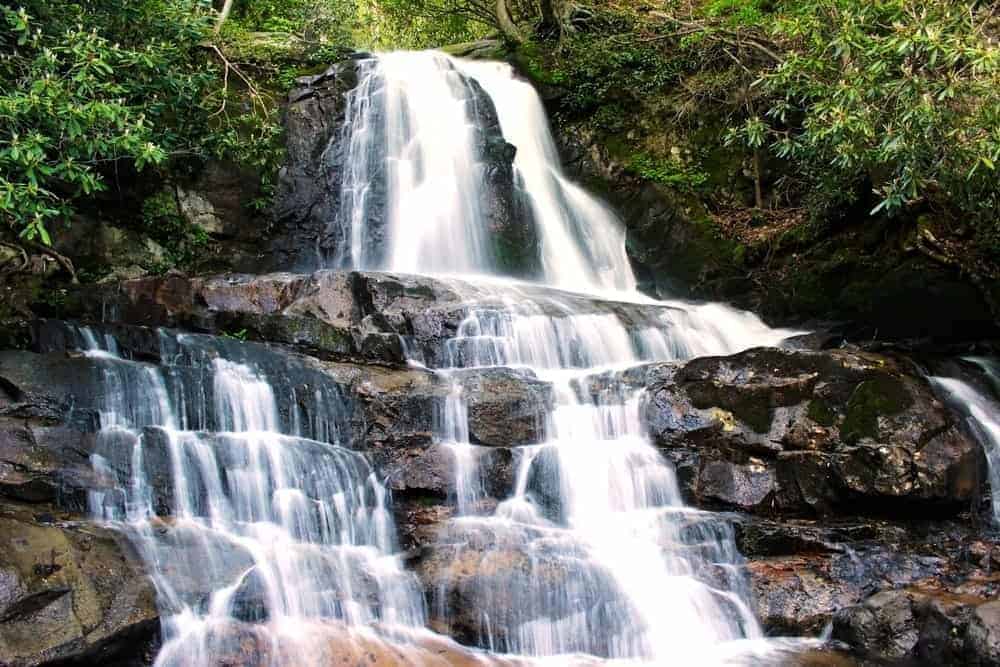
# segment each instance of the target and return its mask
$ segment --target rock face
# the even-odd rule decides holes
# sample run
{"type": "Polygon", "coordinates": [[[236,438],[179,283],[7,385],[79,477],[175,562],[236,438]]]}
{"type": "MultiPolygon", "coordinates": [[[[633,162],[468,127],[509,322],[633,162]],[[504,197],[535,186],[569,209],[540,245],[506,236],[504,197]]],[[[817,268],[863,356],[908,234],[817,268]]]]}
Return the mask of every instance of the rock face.
{"type": "MultiPolygon", "coordinates": [[[[525,370],[501,368],[433,371],[403,362],[407,356],[445,367],[470,353],[456,337],[472,312],[495,312],[498,297],[514,303],[528,295],[538,312],[559,316],[569,304],[574,312],[613,316],[636,332],[671,318],[663,306],[610,303],[536,287],[516,287],[497,296],[462,281],[360,272],[319,271],[313,274],[231,275],[197,278],[174,275],[88,288],[68,295],[66,309],[95,323],[90,332],[98,341],[112,335],[125,363],[79,354],[81,331],[54,320],[34,323],[34,351],[0,352],[0,517],[16,535],[42,535],[81,563],[87,555],[78,535],[99,534],[108,574],[79,565],[80,576],[53,589],[36,582],[19,584],[15,609],[57,610],[61,589],[107,591],[108,580],[149,584],[123,542],[79,520],[89,490],[108,486],[89,461],[92,453],[129,452],[131,443],[95,436],[108,373],[160,372],[170,396],[184,396],[186,429],[219,432],[213,386],[200,370],[219,357],[250,365],[272,385],[282,425],[299,421],[297,447],[315,446],[310,437],[338,443],[363,455],[390,491],[403,558],[425,586],[432,627],[464,643],[479,644],[485,615],[517,623],[530,617],[529,602],[539,580],[559,587],[569,565],[542,548],[546,537],[512,523],[511,534],[483,529],[473,518],[454,521],[458,494],[456,452],[441,435],[449,419],[464,420],[482,482],[478,509],[488,512],[511,493],[519,448],[545,442],[554,389],[525,370]],[[462,396],[465,414],[448,414],[449,401],[462,396]],[[522,545],[536,543],[541,549],[531,558],[522,545]],[[157,329],[152,326],[178,327],[196,334],[157,329]],[[476,607],[485,594],[495,608],[476,607]]],[[[645,390],[641,414],[650,435],[675,467],[688,500],[698,508],[729,510],[756,614],[769,633],[817,636],[832,622],[836,636],[863,660],[924,660],[934,664],[993,664],[996,642],[993,537],[980,535],[968,515],[983,494],[980,447],[933,395],[927,382],[903,359],[847,349],[824,351],[757,349],[734,355],[608,371],[580,383],[577,391],[599,394],[606,404],[625,399],[625,387],[645,390]]],[[[77,638],[53,645],[3,644],[0,659],[31,665],[52,659],[146,659],[123,646],[137,636],[140,648],[155,640],[155,607],[134,618],[102,605],[86,619],[58,616],[77,638]]],[[[160,428],[145,428],[140,436],[154,507],[171,535],[172,485],[168,442],[160,428]]],[[[561,512],[541,450],[526,487],[543,515],[558,523],[561,512]]],[[[272,646],[234,630],[234,664],[252,664],[272,646]]],[[[261,610],[250,583],[237,597],[243,618],[254,618],[261,610]]],[[[589,591],[611,589],[606,572],[585,571],[589,591]]],[[[394,648],[364,642],[361,648],[393,665],[394,648]]],[[[191,578],[181,594],[200,600],[210,583],[191,578]]],[[[228,437],[216,433],[202,440],[224,459],[228,437]]],[[[568,596],[563,610],[570,616],[596,601],[568,596]]],[[[330,646],[331,656],[356,658],[350,642],[330,646]]],[[[446,662],[477,655],[445,645],[446,662]]],[[[111,471],[124,475],[127,463],[106,455],[111,471]]],[[[625,618],[610,606],[605,623],[625,618]]],[[[131,588],[114,595],[136,600],[131,588]]]]}
{"type": "Polygon", "coordinates": [[[289,94],[285,119],[287,160],[280,172],[273,212],[274,220],[285,232],[282,238],[273,246],[268,266],[289,269],[314,269],[318,267],[330,241],[326,236],[328,223],[334,219],[339,205],[339,190],[341,167],[340,156],[336,146],[328,150],[335,139],[344,120],[346,94],[357,85],[357,60],[349,60],[333,66],[320,76],[299,79],[297,87],[289,94]]]}
{"type": "MultiPolygon", "coordinates": [[[[180,346],[169,337],[147,328],[122,325],[94,329],[99,337],[113,333],[120,353],[134,362],[127,364],[109,364],[65,351],[75,347],[71,329],[54,320],[36,324],[36,344],[43,354],[28,352],[0,352],[0,382],[4,399],[0,413],[0,491],[22,502],[52,503],[72,512],[86,510],[87,491],[107,485],[93,470],[89,457],[99,451],[123,476],[129,473],[132,434],[121,433],[117,442],[97,439],[98,415],[103,399],[104,373],[122,374],[119,380],[127,383],[160,365],[171,395],[190,397],[178,403],[189,407],[182,417],[192,429],[218,430],[215,415],[204,407],[215,403],[213,384],[205,383],[200,364],[218,355],[251,363],[273,386],[281,421],[290,425],[297,414],[305,436],[327,440],[335,438],[343,445],[364,453],[394,495],[403,544],[408,548],[432,537],[421,526],[449,515],[456,480],[454,453],[438,441],[447,399],[456,388],[465,398],[467,424],[485,480],[484,490],[494,503],[506,496],[513,482],[513,448],[543,441],[548,409],[552,401],[550,386],[520,372],[504,369],[464,371],[446,378],[423,369],[395,369],[377,365],[319,361],[266,345],[188,334],[180,346]]],[[[145,470],[151,486],[153,504],[161,514],[169,514],[173,504],[169,444],[159,429],[149,427],[142,432],[145,470]]],[[[132,411],[143,409],[138,405],[123,408],[132,411]]]]}
{"type": "MultiPolygon", "coordinates": [[[[275,223],[284,232],[273,246],[266,266],[307,271],[325,267],[344,267],[351,254],[349,223],[341,220],[341,185],[350,142],[342,131],[350,103],[349,94],[365,76],[380,76],[371,55],[360,54],[334,65],[321,75],[299,79],[289,95],[286,114],[287,160],[279,176],[279,187],[273,211],[275,223]]],[[[472,149],[483,160],[479,207],[495,248],[496,269],[508,274],[528,276],[538,270],[538,237],[523,195],[516,189],[513,166],[516,149],[504,139],[492,100],[475,81],[458,74],[470,94],[469,106],[475,131],[472,149]]],[[[374,161],[373,172],[367,175],[364,248],[360,250],[370,266],[384,266],[387,222],[385,156],[379,155],[374,161]]],[[[382,93],[373,93],[370,131],[381,134],[384,111],[380,107],[382,93]]]]}
{"type": "Polygon", "coordinates": [[[658,445],[686,471],[687,490],[699,505],[728,507],[760,514],[824,515],[844,513],[908,517],[958,512],[978,500],[983,473],[980,446],[960,428],[954,416],[936,399],[928,384],[893,358],[843,350],[820,352],[759,349],[724,358],[702,358],[680,365],[648,368],[649,398],[644,413],[658,445]]]}
{"type": "Polygon", "coordinates": [[[565,316],[567,305],[578,313],[613,314],[627,326],[639,330],[662,323],[661,316],[670,309],[663,306],[608,302],[535,286],[484,289],[462,280],[367,272],[318,271],[311,274],[276,273],[263,275],[231,274],[193,278],[176,275],[127,281],[111,286],[98,286],[76,291],[63,310],[66,315],[90,321],[116,321],[149,326],[168,326],[289,345],[317,357],[400,365],[412,356],[434,366],[449,366],[449,355],[461,357],[463,348],[446,346],[472,309],[500,311],[502,299],[519,301],[529,297],[545,315],[565,316]]]}
{"type": "Polygon", "coordinates": [[[87,523],[68,522],[48,513],[38,513],[27,507],[4,504],[0,513],[0,542],[5,546],[0,553],[0,663],[13,667],[48,664],[98,664],[107,665],[151,663],[159,630],[155,591],[139,559],[122,535],[87,523]]]}

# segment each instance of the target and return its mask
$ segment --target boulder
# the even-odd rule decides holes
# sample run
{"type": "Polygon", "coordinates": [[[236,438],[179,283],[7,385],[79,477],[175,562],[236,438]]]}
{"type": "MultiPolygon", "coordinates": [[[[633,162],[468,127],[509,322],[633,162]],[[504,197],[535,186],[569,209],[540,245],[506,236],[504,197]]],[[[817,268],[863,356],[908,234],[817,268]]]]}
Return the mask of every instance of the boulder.
{"type": "Polygon", "coordinates": [[[0,663],[14,667],[49,664],[152,664],[159,629],[155,590],[136,553],[121,535],[89,523],[60,520],[48,513],[36,514],[23,507],[4,505],[0,511],[0,540],[5,546],[0,553],[0,663]]]}
{"type": "Polygon", "coordinates": [[[885,661],[915,660],[925,664],[999,665],[1000,661],[998,649],[998,612],[1000,605],[995,599],[998,585],[995,579],[979,579],[956,585],[948,585],[936,580],[901,589],[880,592],[866,599],[860,604],[845,608],[836,614],[833,629],[834,637],[849,644],[860,657],[872,660],[885,661]]]}
{"type": "Polygon", "coordinates": [[[470,441],[475,444],[496,447],[512,447],[543,442],[545,438],[546,423],[554,401],[551,385],[538,380],[532,375],[502,368],[458,372],[455,376],[456,380],[461,386],[462,397],[467,406],[469,433],[470,441]]]}
{"type": "Polygon", "coordinates": [[[179,212],[187,223],[214,237],[230,239],[238,237],[244,240],[254,239],[259,242],[260,229],[256,219],[250,215],[247,204],[259,194],[260,178],[257,173],[227,162],[209,161],[196,177],[189,181],[176,184],[174,189],[179,212]]]}
{"type": "Polygon", "coordinates": [[[643,415],[656,442],[672,459],[674,450],[696,452],[697,464],[686,490],[693,501],[700,505],[728,507],[762,514],[819,515],[846,513],[917,516],[923,513],[953,514],[965,509],[978,497],[983,476],[981,448],[933,393],[927,381],[914,373],[906,363],[890,357],[843,349],[826,351],[784,350],[760,348],[725,357],[704,357],[679,365],[655,365],[644,370],[648,391],[643,415]]]}
{"type": "Polygon", "coordinates": [[[561,637],[555,641],[576,643],[564,646],[569,654],[577,651],[607,656],[614,650],[610,637],[616,633],[627,635],[633,618],[610,573],[585,556],[586,544],[574,542],[572,535],[553,534],[545,529],[510,521],[466,516],[443,526],[434,544],[423,549],[414,567],[428,597],[431,629],[449,636],[464,644],[486,648],[499,652],[521,652],[532,649],[524,636],[515,631],[507,635],[506,628],[516,628],[533,619],[546,616],[550,620],[586,617],[586,623],[609,629],[600,638],[584,636],[561,637]]]}

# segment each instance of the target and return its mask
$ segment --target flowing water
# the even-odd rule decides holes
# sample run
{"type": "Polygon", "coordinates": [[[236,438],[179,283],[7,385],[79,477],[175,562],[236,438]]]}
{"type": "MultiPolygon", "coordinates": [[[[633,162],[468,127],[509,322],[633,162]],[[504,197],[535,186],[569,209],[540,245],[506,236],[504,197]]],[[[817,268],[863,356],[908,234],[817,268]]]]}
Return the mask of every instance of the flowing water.
{"type": "Polygon", "coordinates": [[[245,654],[248,639],[261,651],[258,664],[314,665],[306,621],[335,620],[348,627],[421,628],[425,622],[424,604],[413,577],[402,569],[394,553],[395,529],[386,505],[386,492],[363,457],[341,446],[344,402],[336,385],[265,352],[203,336],[160,334],[160,366],[120,358],[115,340],[85,328],[75,331],[79,345],[94,361],[98,373],[100,440],[92,461],[104,484],[90,493],[91,512],[128,532],[151,569],[164,619],[164,644],[155,664],[172,666],[211,665],[245,654]],[[293,386],[311,388],[308,396],[295,396],[293,386]],[[267,377],[264,365],[272,372],[285,366],[278,376],[267,377]],[[280,411],[275,386],[284,391],[280,411]]]}
{"type": "Polygon", "coordinates": [[[539,242],[540,283],[623,301],[642,301],[626,254],[623,228],[610,209],[564,176],[539,97],[504,64],[461,61],[427,52],[382,54],[361,66],[361,83],[352,95],[340,144],[346,153],[341,215],[330,223],[351,241],[351,257],[340,256],[333,265],[440,274],[459,274],[476,285],[457,335],[436,355],[438,372],[454,383],[442,408],[440,440],[455,452],[459,515],[442,533],[438,549],[457,565],[478,564],[472,583],[443,581],[431,604],[438,619],[462,618],[464,639],[493,651],[529,656],[584,655],[700,665],[749,654],[763,645],[760,628],[749,609],[747,587],[730,525],[721,517],[684,507],[673,469],[647,440],[640,421],[642,393],[614,373],[648,361],[677,360],[778,343],[791,332],[770,330],[753,316],[718,305],[663,304],[659,318],[639,324],[610,312],[583,312],[556,292],[541,297],[516,284],[485,280],[496,273],[490,250],[490,222],[480,206],[484,158],[475,134],[484,92],[494,106],[505,139],[516,146],[515,178],[527,199],[539,242]],[[555,399],[542,442],[518,449],[518,476],[506,499],[494,510],[483,510],[484,474],[477,466],[478,448],[470,444],[461,368],[514,367],[553,385],[555,399]],[[373,210],[385,206],[385,253],[376,260],[365,254],[365,239],[384,232],[372,227],[373,210]],[[456,608],[451,593],[457,585],[464,593],[456,608]],[[381,188],[388,190],[383,202],[370,195],[381,188]],[[483,290],[493,298],[481,305],[483,290]]]}
{"type": "Polygon", "coordinates": [[[673,361],[778,343],[792,332],[769,329],[755,316],[716,304],[655,303],[636,293],[622,226],[610,209],[564,176],[538,95],[503,64],[463,62],[432,52],[384,54],[359,63],[359,84],[348,98],[345,125],[331,148],[342,166],[340,210],[330,224],[342,244],[327,261],[333,267],[460,275],[449,284],[469,294],[459,331],[431,356],[413,353],[413,364],[427,364],[452,387],[440,408],[438,440],[455,452],[458,516],[443,529],[434,550],[472,576],[469,582],[442,581],[426,602],[396,556],[386,491],[363,457],[343,447],[344,396],[318,378],[293,382],[247,346],[195,336],[161,334],[160,367],[123,359],[112,339],[81,330],[79,343],[102,373],[101,450],[93,462],[107,482],[91,494],[94,513],[129,530],[153,571],[166,624],[158,665],[219,665],[251,636],[261,664],[309,665],[317,661],[309,629],[315,619],[329,619],[353,629],[378,625],[384,636],[409,637],[434,616],[453,628],[462,641],[498,653],[579,664],[581,655],[683,665],[764,661],[779,644],[765,639],[751,611],[745,572],[726,517],[685,507],[673,469],[651,444],[642,427],[643,391],[623,371],[650,361],[673,361]],[[484,472],[478,465],[481,449],[470,442],[465,380],[468,369],[511,367],[551,385],[554,398],[540,442],[516,448],[517,479],[497,507],[484,503],[484,472]],[[515,145],[515,194],[538,233],[538,282],[562,292],[502,279],[486,204],[483,118],[496,118],[506,140],[515,145]],[[641,302],[655,315],[637,319],[616,303],[641,302]],[[606,306],[583,309],[581,293],[606,306]],[[451,592],[461,585],[460,608],[451,592]]]}
{"type": "Polygon", "coordinates": [[[993,359],[978,357],[968,357],[964,360],[976,366],[984,377],[988,387],[978,388],[969,382],[949,377],[932,377],[931,382],[941,392],[952,407],[965,417],[970,430],[982,446],[987,463],[991,493],[993,523],[1000,527],[1000,453],[1000,403],[998,399],[1000,388],[1000,365],[993,359]],[[992,397],[987,389],[992,389],[992,397]]]}

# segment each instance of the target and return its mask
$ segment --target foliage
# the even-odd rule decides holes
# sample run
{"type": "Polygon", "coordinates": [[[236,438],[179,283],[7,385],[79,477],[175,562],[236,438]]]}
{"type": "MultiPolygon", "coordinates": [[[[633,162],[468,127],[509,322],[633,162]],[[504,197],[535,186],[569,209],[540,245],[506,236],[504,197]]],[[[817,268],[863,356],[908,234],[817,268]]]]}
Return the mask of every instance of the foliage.
{"type": "Polygon", "coordinates": [[[257,32],[285,33],[297,36],[315,46],[330,43],[349,43],[357,16],[357,3],[353,0],[247,0],[237,4],[230,23],[245,31],[257,32]]]}
{"type": "Polygon", "coordinates": [[[937,204],[978,219],[994,218],[1000,199],[995,166],[1000,159],[1000,52],[984,33],[989,17],[986,6],[966,1],[931,3],[902,0],[862,3],[839,0],[814,0],[785,17],[774,30],[792,43],[786,61],[760,82],[775,99],[766,113],[771,124],[771,146],[778,155],[803,164],[812,171],[829,170],[838,176],[838,188],[862,176],[869,180],[878,199],[872,212],[897,213],[917,203],[937,204]]]}
{"type": "Polygon", "coordinates": [[[666,159],[657,159],[647,154],[640,154],[632,157],[628,164],[629,169],[644,179],[673,187],[681,191],[694,192],[704,187],[708,180],[708,175],[694,166],[684,161],[678,156],[666,159]]]}
{"type": "Polygon", "coordinates": [[[482,37],[493,29],[493,19],[484,2],[459,0],[363,0],[357,3],[357,16],[354,35],[356,42],[362,45],[382,49],[420,49],[471,41],[482,37]]]}
{"type": "Polygon", "coordinates": [[[0,47],[6,54],[0,61],[0,220],[22,237],[49,244],[51,223],[69,216],[73,203],[107,188],[106,171],[125,160],[137,170],[164,163],[171,154],[192,150],[191,137],[200,134],[202,121],[193,100],[202,99],[214,79],[213,68],[199,63],[193,51],[208,25],[200,4],[179,0],[145,0],[131,3],[28,0],[20,10],[0,6],[0,47]]]}
{"type": "Polygon", "coordinates": [[[204,229],[190,224],[181,216],[175,193],[172,188],[165,188],[145,199],[142,206],[143,233],[161,245],[167,253],[166,264],[170,266],[182,266],[192,263],[208,243],[209,238],[204,229]]]}

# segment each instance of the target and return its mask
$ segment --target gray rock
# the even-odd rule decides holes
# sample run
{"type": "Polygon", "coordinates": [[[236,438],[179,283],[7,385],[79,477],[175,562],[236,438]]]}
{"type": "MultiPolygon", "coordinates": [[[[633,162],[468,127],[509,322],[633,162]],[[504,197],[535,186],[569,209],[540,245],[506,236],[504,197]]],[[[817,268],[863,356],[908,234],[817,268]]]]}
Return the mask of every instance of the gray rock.
{"type": "Polygon", "coordinates": [[[122,536],[91,524],[58,521],[41,523],[33,518],[31,513],[7,504],[0,514],[0,541],[6,546],[0,553],[0,663],[14,667],[48,664],[113,664],[127,659],[134,664],[151,664],[158,633],[158,615],[155,603],[155,590],[137,556],[122,536]]]}
{"type": "Polygon", "coordinates": [[[955,417],[937,400],[926,380],[914,374],[907,364],[888,357],[846,350],[816,352],[755,349],[727,357],[699,358],[682,365],[653,365],[632,381],[648,382],[648,398],[643,413],[655,440],[668,454],[674,450],[698,452],[697,471],[686,490],[695,502],[757,512],[808,515],[853,512],[912,516],[925,510],[954,514],[965,509],[980,492],[982,459],[979,445],[960,428],[955,417]]]}

